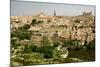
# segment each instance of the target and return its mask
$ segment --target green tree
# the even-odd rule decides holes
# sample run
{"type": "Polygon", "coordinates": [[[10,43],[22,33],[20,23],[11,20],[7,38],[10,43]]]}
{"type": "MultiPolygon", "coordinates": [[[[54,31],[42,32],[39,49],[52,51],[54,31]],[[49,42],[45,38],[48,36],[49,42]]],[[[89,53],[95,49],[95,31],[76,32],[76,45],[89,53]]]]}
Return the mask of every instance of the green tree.
{"type": "Polygon", "coordinates": [[[33,19],[31,24],[34,26],[36,24],[43,23],[43,21],[39,20],[38,21],[35,19],[33,19]]]}
{"type": "Polygon", "coordinates": [[[18,32],[17,37],[21,40],[26,39],[30,39],[31,37],[31,33],[29,32],[20,32],[22,31],[18,32]]]}
{"type": "Polygon", "coordinates": [[[43,36],[42,40],[41,41],[41,45],[44,46],[51,46],[51,44],[47,36],[43,36]]]}
{"type": "Polygon", "coordinates": [[[33,19],[31,24],[34,26],[37,22],[37,20],[35,19],[33,19]]]}
{"type": "Polygon", "coordinates": [[[42,46],[40,51],[44,54],[44,58],[52,58],[53,57],[53,53],[54,47],[52,47],[50,42],[47,36],[43,36],[41,43],[42,46]]]}

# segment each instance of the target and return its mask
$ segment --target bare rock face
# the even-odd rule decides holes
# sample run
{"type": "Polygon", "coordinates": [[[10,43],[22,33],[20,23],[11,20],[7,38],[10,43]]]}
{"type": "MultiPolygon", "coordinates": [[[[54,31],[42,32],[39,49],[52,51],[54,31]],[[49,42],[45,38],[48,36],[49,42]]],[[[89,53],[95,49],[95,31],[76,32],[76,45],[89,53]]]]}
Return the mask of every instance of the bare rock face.
{"type": "Polygon", "coordinates": [[[61,55],[63,58],[67,58],[69,53],[67,49],[65,53],[61,55]]]}
{"type": "Polygon", "coordinates": [[[69,51],[65,48],[60,45],[60,46],[57,47],[57,51],[58,50],[61,57],[63,58],[67,58],[69,53],[69,51]]]}

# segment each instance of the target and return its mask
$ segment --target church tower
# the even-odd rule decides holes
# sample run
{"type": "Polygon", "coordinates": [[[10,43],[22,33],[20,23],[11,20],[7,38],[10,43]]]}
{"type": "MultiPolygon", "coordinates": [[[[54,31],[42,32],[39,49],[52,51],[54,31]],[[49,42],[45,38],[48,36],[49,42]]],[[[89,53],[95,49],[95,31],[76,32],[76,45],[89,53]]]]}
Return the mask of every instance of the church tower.
{"type": "Polygon", "coordinates": [[[54,11],[54,16],[56,16],[56,11],[54,11]]]}

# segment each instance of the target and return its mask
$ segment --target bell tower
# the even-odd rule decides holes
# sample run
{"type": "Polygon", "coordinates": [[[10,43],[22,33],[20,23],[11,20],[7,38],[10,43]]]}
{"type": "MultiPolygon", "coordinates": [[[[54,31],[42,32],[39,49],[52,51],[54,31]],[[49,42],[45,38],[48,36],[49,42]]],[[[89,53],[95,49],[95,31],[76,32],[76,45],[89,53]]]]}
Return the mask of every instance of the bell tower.
{"type": "Polygon", "coordinates": [[[54,11],[54,16],[56,16],[56,11],[54,11]]]}

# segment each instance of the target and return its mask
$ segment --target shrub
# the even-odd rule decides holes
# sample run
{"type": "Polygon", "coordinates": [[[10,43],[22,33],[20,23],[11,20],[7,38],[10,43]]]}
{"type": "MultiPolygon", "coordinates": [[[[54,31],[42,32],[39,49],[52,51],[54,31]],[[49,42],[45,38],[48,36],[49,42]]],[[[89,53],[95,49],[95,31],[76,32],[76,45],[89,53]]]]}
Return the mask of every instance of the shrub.
{"type": "Polygon", "coordinates": [[[40,20],[38,21],[35,19],[33,19],[31,24],[34,26],[36,24],[42,23],[44,22],[40,20]]]}
{"type": "Polygon", "coordinates": [[[44,21],[39,21],[41,20],[37,21],[37,23],[42,23],[44,21]]]}
{"type": "Polygon", "coordinates": [[[22,27],[27,30],[28,29],[30,28],[30,25],[26,24],[22,27]]]}
{"type": "Polygon", "coordinates": [[[27,31],[30,27],[30,25],[26,24],[23,26],[18,28],[18,31],[27,32],[27,31]]]}
{"type": "Polygon", "coordinates": [[[51,22],[51,20],[47,20],[47,22],[51,22]]]}
{"type": "Polygon", "coordinates": [[[75,20],[74,21],[74,22],[79,23],[81,22],[79,21],[81,20],[77,19],[75,20]]]}
{"type": "Polygon", "coordinates": [[[11,32],[11,38],[14,37],[18,36],[17,35],[16,31],[12,31],[14,32],[11,32]]]}
{"type": "Polygon", "coordinates": [[[51,46],[51,44],[47,36],[43,36],[42,40],[41,41],[41,45],[44,46],[51,46]]]}
{"type": "Polygon", "coordinates": [[[42,46],[40,50],[40,52],[44,54],[44,58],[53,58],[53,52],[54,48],[51,46],[42,46]]]}
{"type": "Polygon", "coordinates": [[[21,40],[26,39],[30,39],[31,37],[31,33],[29,32],[18,32],[17,37],[21,40]]]}
{"type": "Polygon", "coordinates": [[[16,43],[17,40],[15,39],[11,39],[11,46],[12,48],[17,46],[16,43]]]}
{"type": "Polygon", "coordinates": [[[32,50],[30,51],[33,52],[40,52],[40,48],[33,44],[31,44],[28,49],[32,50]]]}
{"type": "Polygon", "coordinates": [[[57,47],[61,44],[60,43],[56,41],[52,43],[54,44],[53,47],[57,47]]]}
{"type": "Polygon", "coordinates": [[[37,20],[35,19],[32,20],[32,25],[36,24],[37,20]]]}
{"type": "Polygon", "coordinates": [[[41,43],[42,46],[40,50],[44,55],[44,58],[52,58],[53,57],[53,53],[54,47],[50,45],[52,44],[50,42],[48,38],[49,37],[43,36],[41,43]]]}

